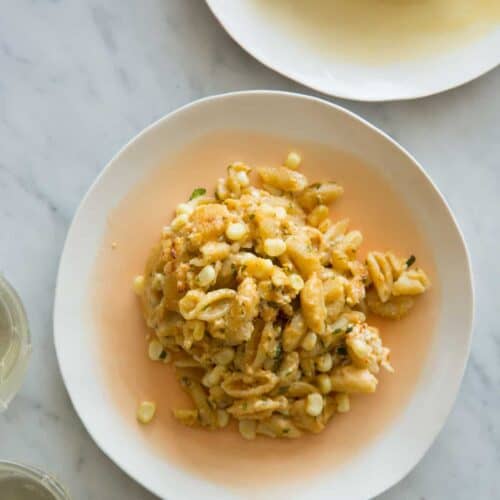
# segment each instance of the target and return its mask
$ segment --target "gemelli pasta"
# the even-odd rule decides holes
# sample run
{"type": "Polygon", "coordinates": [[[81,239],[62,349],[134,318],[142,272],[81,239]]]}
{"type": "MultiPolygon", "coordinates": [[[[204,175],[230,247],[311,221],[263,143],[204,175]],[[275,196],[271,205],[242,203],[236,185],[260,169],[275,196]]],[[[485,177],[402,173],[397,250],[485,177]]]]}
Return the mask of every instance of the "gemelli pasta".
{"type": "MultiPolygon", "coordinates": [[[[310,182],[298,170],[301,160],[297,153],[290,153],[282,166],[257,168],[261,188],[251,184],[249,166],[239,162],[228,165],[226,178],[218,179],[213,197],[203,188],[194,189],[191,199],[178,205],[174,219],[163,229],[160,240],[151,252],[143,275],[135,277],[133,287],[140,299],[145,321],[153,333],[147,351],[151,360],[174,364],[179,384],[192,400],[192,408],[176,408],[172,414],[183,425],[219,429],[235,420],[244,439],[253,439],[258,435],[276,438],[297,438],[307,432],[320,433],[334,414],[350,411],[350,394],[375,392],[377,385],[377,375],[381,368],[392,372],[388,348],[384,347],[378,329],[366,323],[367,313],[398,320],[410,311],[417,296],[429,289],[430,281],[424,271],[416,266],[414,256],[402,258],[390,252],[370,251],[364,261],[357,257],[363,238],[361,231],[350,228],[348,219],[331,220],[328,207],[343,195],[343,187],[334,182],[310,182]]],[[[154,410],[139,420],[145,424],[153,418],[154,410]]]]}

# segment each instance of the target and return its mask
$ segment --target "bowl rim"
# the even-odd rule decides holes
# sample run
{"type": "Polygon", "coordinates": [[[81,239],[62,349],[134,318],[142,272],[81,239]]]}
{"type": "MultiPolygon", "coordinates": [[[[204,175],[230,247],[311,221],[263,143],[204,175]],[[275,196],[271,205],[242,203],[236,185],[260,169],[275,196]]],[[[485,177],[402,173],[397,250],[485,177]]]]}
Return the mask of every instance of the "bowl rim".
{"type": "Polygon", "coordinates": [[[473,81],[479,78],[500,66],[500,59],[466,76],[465,79],[458,79],[449,84],[442,86],[442,88],[433,88],[417,92],[392,96],[387,95],[381,97],[362,95],[357,95],[354,93],[339,92],[330,88],[326,85],[316,84],[312,82],[290,69],[286,69],[276,62],[241,41],[236,32],[225,22],[214,4],[214,0],[205,0],[210,11],[216,20],[233,41],[245,52],[261,64],[282,76],[287,78],[292,81],[325,95],[360,102],[393,102],[414,100],[432,96],[456,89],[473,81]]]}
{"type": "Polygon", "coordinates": [[[357,114],[343,107],[320,98],[299,93],[275,90],[250,90],[230,92],[208,96],[190,102],[164,115],[142,130],[131,139],[114,155],[97,176],[86,192],[76,210],[67,233],[59,263],[54,297],[53,316],[53,338],[59,369],[69,398],[75,411],[87,432],[98,447],[108,458],[122,469],[130,477],[150,492],[161,498],[161,493],[135,473],[132,469],[119,458],[111,456],[82,417],[69,389],[67,375],[63,367],[63,353],[57,339],[63,335],[58,326],[58,304],[61,299],[61,273],[67,253],[67,247],[72,237],[77,222],[88,199],[98,183],[111,166],[123,156],[127,150],[165,122],[190,109],[210,101],[216,102],[220,100],[250,96],[269,96],[286,97],[311,101],[341,113],[365,126],[388,142],[400,152],[411,160],[428,182],[438,196],[459,238],[465,259],[465,268],[470,300],[469,321],[465,328],[467,335],[467,342],[459,372],[461,376],[456,379],[447,408],[440,423],[429,431],[426,444],[414,458],[408,468],[392,478],[390,484],[379,487],[372,492],[374,496],[379,495],[398,483],[412,471],[431,447],[444,426],[455,404],[464,376],[471,349],[475,311],[475,302],[474,285],[470,255],[462,232],[444,196],[420,164],[410,153],[387,134],[357,114]]]}

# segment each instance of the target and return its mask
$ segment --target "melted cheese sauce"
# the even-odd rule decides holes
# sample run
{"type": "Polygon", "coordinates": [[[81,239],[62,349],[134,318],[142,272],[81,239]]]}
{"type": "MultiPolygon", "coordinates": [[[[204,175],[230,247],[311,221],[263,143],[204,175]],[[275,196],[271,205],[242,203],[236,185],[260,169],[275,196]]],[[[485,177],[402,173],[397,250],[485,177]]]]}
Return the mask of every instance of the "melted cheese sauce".
{"type": "Polygon", "coordinates": [[[91,291],[97,348],[109,392],[123,418],[143,436],[145,444],[167,461],[212,481],[235,487],[251,484],[265,484],[319,473],[326,467],[330,474],[340,465],[352,458],[384,431],[405,407],[417,382],[432,341],[439,308],[439,288],[431,250],[415,228],[414,220],[402,200],[386,181],[353,156],[316,144],[291,142],[286,139],[254,134],[225,132],[204,137],[161,165],[129,193],[110,215],[108,225],[97,260],[91,291]],[[302,170],[312,181],[335,180],[345,187],[345,196],[333,205],[331,212],[334,219],[347,216],[351,219],[351,227],[360,229],[364,234],[363,254],[370,249],[391,249],[402,255],[416,254],[418,263],[428,272],[434,287],[418,300],[415,308],[408,317],[396,323],[369,317],[369,322],[379,327],[385,345],[390,347],[395,374],[381,373],[376,394],[352,397],[350,413],[335,415],[323,433],[289,441],[260,438],[253,442],[242,440],[234,426],[218,432],[187,428],[178,423],[170,413],[173,407],[191,407],[189,400],[180,389],[170,366],[150,361],[147,356],[147,333],[132,286],[132,277],[142,273],[150,248],[157,241],[161,228],[170,222],[175,206],[188,198],[194,188],[205,186],[211,192],[217,178],[225,175],[226,165],[239,159],[253,166],[280,163],[291,149],[299,151],[303,158],[302,170]],[[138,402],[144,399],[157,401],[157,414],[152,424],[140,426],[134,419],[138,402]]]}
{"type": "Polygon", "coordinates": [[[428,56],[459,47],[500,27],[500,0],[495,0],[250,0],[255,2],[255,9],[261,12],[264,23],[271,22],[295,43],[306,45],[312,50],[321,52],[325,57],[376,63],[395,62],[402,59],[428,56]]]}

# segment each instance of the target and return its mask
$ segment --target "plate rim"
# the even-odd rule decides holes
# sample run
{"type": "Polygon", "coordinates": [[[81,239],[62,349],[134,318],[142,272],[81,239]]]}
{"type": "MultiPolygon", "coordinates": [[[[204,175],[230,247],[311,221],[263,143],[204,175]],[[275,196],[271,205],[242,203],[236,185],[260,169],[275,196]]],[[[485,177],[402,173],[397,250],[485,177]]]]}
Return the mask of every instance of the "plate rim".
{"type": "Polygon", "coordinates": [[[429,433],[427,443],[414,458],[408,469],[397,474],[388,484],[372,492],[375,497],[397,484],[411,472],[429,450],[445,425],[456,402],[470,355],[474,332],[475,312],[475,289],[470,254],[462,231],[453,213],[444,196],[427,173],[413,155],[386,133],[357,114],[341,106],[317,97],[293,92],[274,90],[248,90],[216,94],[192,101],[175,109],[156,120],[131,138],[111,159],[98,174],[82,198],[74,214],[66,236],[58,265],[53,307],[53,339],[58,367],[67,393],[75,412],[86,431],[102,453],[130,477],[148,491],[161,498],[163,494],[145,481],[118,457],[110,456],[105,446],[81,416],[78,406],[69,388],[68,377],[64,367],[62,347],[57,340],[64,337],[63,328],[59,326],[58,304],[61,300],[61,293],[62,270],[67,258],[67,250],[81,214],[88,199],[107,170],[131,147],[143,137],[176,115],[209,101],[216,101],[235,97],[258,96],[281,96],[312,101],[346,115],[364,125],[387,141],[401,153],[410,159],[429,183],[439,198],[458,236],[465,259],[466,269],[467,292],[470,297],[470,309],[468,313],[469,322],[466,326],[467,336],[467,343],[459,369],[460,376],[455,380],[448,407],[441,421],[429,433]]]}
{"type": "Polygon", "coordinates": [[[279,64],[270,60],[263,54],[257,54],[255,50],[243,44],[235,31],[229,27],[227,23],[223,21],[218,10],[214,5],[216,0],[205,0],[207,6],[215,19],[233,41],[245,52],[262,65],[282,76],[292,81],[324,95],[359,102],[401,102],[415,100],[440,94],[456,89],[478,79],[488,73],[500,66],[500,56],[497,61],[490,64],[462,80],[457,81],[440,88],[409,94],[402,94],[395,97],[386,96],[384,97],[372,97],[364,95],[358,95],[335,91],[324,86],[308,82],[307,78],[303,78],[292,71],[284,68],[281,68],[279,64]]]}

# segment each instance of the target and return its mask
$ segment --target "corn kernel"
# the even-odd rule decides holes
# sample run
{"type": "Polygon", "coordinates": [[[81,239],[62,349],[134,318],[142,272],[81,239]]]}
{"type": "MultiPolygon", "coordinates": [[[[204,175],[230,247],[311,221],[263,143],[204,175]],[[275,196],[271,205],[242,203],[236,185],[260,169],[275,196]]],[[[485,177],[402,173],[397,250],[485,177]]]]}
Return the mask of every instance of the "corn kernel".
{"type": "Polygon", "coordinates": [[[286,245],[284,241],[280,238],[269,238],[264,241],[264,250],[266,254],[272,257],[276,257],[283,254],[286,250],[286,245]]]}
{"type": "Polygon", "coordinates": [[[247,440],[251,440],[255,439],[256,435],[256,426],[257,424],[255,420],[248,420],[242,419],[244,420],[240,420],[238,425],[240,434],[247,440]]]}
{"type": "Polygon", "coordinates": [[[187,215],[191,214],[194,210],[193,206],[191,204],[187,203],[180,203],[176,208],[176,215],[178,216],[183,214],[187,214],[187,215]]]}
{"type": "Polygon", "coordinates": [[[247,227],[244,223],[238,222],[229,224],[226,230],[226,234],[227,238],[233,241],[237,241],[242,239],[247,233],[247,227]]]}
{"type": "Polygon", "coordinates": [[[306,401],[306,409],[305,407],[306,412],[309,416],[316,417],[322,413],[324,404],[323,401],[323,397],[318,393],[312,393],[307,396],[306,401]]]}
{"type": "Polygon", "coordinates": [[[243,263],[247,266],[247,271],[250,275],[262,280],[268,278],[273,275],[274,266],[272,260],[268,259],[260,258],[253,256],[243,263]]]}
{"type": "Polygon", "coordinates": [[[229,414],[224,410],[219,409],[216,414],[217,418],[217,423],[220,428],[226,427],[228,425],[229,421],[229,414]]]}
{"type": "Polygon", "coordinates": [[[197,277],[197,283],[201,288],[207,287],[215,281],[216,277],[216,273],[214,267],[211,265],[207,265],[200,271],[197,277]]]}
{"type": "Polygon", "coordinates": [[[279,206],[275,208],[275,214],[276,219],[281,220],[285,219],[287,216],[287,212],[285,208],[281,206],[279,206]]]}
{"type": "Polygon", "coordinates": [[[202,380],[202,384],[207,387],[212,387],[219,384],[226,369],[226,367],[222,365],[216,365],[213,369],[205,374],[202,380]]]}
{"type": "Polygon", "coordinates": [[[291,274],[289,277],[289,282],[291,287],[297,292],[299,292],[304,286],[304,282],[301,276],[297,274],[291,274]]]}
{"type": "Polygon", "coordinates": [[[287,157],[284,164],[286,167],[294,170],[298,168],[302,160],[299,154],[295,152],[290,152],[287,157]]]}
{"type": "Polygon", "coordinates": [[[133,282],[133,286],[134,292],[138,295],[142,295],[144,288],[145,284],[145,280],[143,275],[139,275],[134,278],[133,282]]]}
{"type": "Polygon", "coordinates": [[[276,266],[273,270],[272,273],[271,280],[274,286],[279,287],[280,287],[284,286],[287,282],[287,275],[280,268],[276,266]]]}
{"type": "Polygon", "coordinates": [[[335,395],[335,400],[337,404],[337,411],[340,413],[344,413],[349,411],[350,409],[350,402],[348,394],[344,393],[339,393],[335,395]]]}
{"type": "Polygon", "coordinates": [[[320,232],[324,233],[330,228],[331,224],[332,224],[330,219],[324,219],[318,226],[318,230],[319,228],[320,232]]]}
{"type": "Polygon", "coordinates": [[[137,420],[143,424],[147,424],[153,420],[156,410],[156,403],[149,401],[142,401],[139,406],[137,410],[137,420]]]}
{"type": "Polygon", "coordinates": [[[317,378],[317,385],[319,389],[322,394],[327,394],[332,391],[332,384],[329,375],[322,373],[324,374],[320,374],[317,378]]]}
{"type": "Polygon", "coordinates": [[[368,359],[372,350],[371,346],[366,343],[363,339],[357,338],[356,337],[348,340],[348,350],[350,355],[353,355],[360,359],[368,359]]]}
{"type": "Polygon", "coordinates": [[[216,185],[216,198],[220,200],[224,200],[229,196],[229,192],[227,186],[226,180],[223,178],[219,178],[216,185]]]}
{"type": "Polygon", "coordinates": [[[311,351],[315,346],[317,341],[317,337],[316,333],[312,332],[308,332],[303,339],[301,344],[302,348],[308,351],[311,351]]]}
{"type": "Polygon", "coordinates": [[[337,331],[341,330],[345,331],[348,328],[349,324],[349,320],[344,316],[342,316],[330,325],[330,331],[334,332],[337,331]]]}
{"type": "Polygon", "coordinates": [[[316,363],[316,364],[318,371],[323,372],[327,372],[331,370],[333,365],[333,362],[332,357],[330,353],[325,353],[317,358],[316,363]]]}
{"type": "Polygon", "coordinates": [[[151,360],[156,361],[162,359],[163,359],[163,355],[164,351],[163,346],[158,340],[154,339],[149,342],[148,351],[148,355],[151,360]]]}
{"type": "Polygon", "coordinates": [[[307,220],[309,224],[317,228],[323,221],[327,219],[329,214],[329,210],[327,206],[323,205],[319,205],[314,208],[312,212],[307,216],[307,220]]]}
{"type": "Polygon", "coordinates": [[[153,277],[151,285],[154,290],[161,291],[163,288],[165,280],[165,276],[163,274],[159,273],[155,273],[153,277]]]}
{"type": "Polygon", "coordinates": [[[224,348],[216,353],[213,357],[214,362],[218,365],[226,365],[232,362],[235,354],[233,349],[229,347],[225,348],[224,348]]]}
{"type": "Polygon", "coordinates": [[[184,227],[187,223],[189,219],[189,218],[188,214],[184,213],[182,214],[177,216],[172,220],[171,225],[172,230],[177,231],[178,231],[184,227]]]}
{"type": "Polygon", "coordinates": [[[238,171],[235,176],[236,180],[240,185],[240,186],[244,187],[248,186],[250,181],[249,180],[248,175],[243,171],[238,171]]]}

